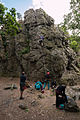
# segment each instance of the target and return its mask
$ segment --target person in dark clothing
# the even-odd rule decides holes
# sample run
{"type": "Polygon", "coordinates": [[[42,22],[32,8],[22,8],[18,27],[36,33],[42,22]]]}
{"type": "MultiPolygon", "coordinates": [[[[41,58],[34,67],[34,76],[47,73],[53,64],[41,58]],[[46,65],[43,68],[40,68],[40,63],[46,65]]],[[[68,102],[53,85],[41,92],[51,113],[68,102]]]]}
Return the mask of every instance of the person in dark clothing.
{"type": "Polygon", "coordinates": [[[59,108],[59,105],[62,104],[69,102],[67,101],[67,97],[65,93],[65,90],[66,86],[64,85],[59,85],[56,90],[56,107],[59,108]]]}
{"type": "Polygon", "coordinates": [[[43,46],[44,44],[43,45],[43,40],[39,40],[40,45],[43,46]]]}
{"type": "Polygon", "coordinates": [[[40,36],[39,44],[43,47],[44,46],[43,42],[44,38],[43,36],[40,36]]]}
{"type": "Polygon", "coordinates": [[[24,74],[26,73],[24,72],[23,71],[20,77],[20,99],[23,99],[23,92],[26,86],[25,87],[26,76],[24,74]]]}
{"type": "Polygon", "coordinates": [[[50,88],[49,82],[50,80],[50,72],[46,72],[48,73],[45,75],[44,87],[42,88],[45,89],[46,85],[47,83],[48,85],[48,91],[50,88]]]}
{"type": "Polygon", "coordinates": [[[52,89],[56,88],[56,81],[52,80],[51,83],[51,87],[52,89]]]}

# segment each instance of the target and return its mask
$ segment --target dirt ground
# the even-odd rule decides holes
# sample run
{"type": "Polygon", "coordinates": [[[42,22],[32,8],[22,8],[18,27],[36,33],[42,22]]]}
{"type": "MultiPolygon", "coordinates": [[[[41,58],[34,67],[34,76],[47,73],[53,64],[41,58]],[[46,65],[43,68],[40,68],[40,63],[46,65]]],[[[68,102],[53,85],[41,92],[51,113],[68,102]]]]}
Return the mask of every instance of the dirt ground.
{"type": "MultiPolygon", "coordinates": [[[[52,92],[52,90],[47,90],[47,86],[46,88],[43,94],[42,95],[41,91],[38,91],[34,89],[34,83],[31,83],[30,81],[31,88],[27,88],[24,92],[24,100],[20,100],[19,98],[20,94],[19,87],[19,78],[0,78],[0,120],[80,120],[80,112],[76,113],[72,112],[67,112],[63,110],[56,109],[55,102],[56,98],[55,96],[55,92],[52,92]],[[8,89],[10,90],[4,90],[4,88],[12,84],[14,84],[19,88],[17,89],[12,89],[14,90],[8,89]],[[22,106],[20,105],[25,105],[26,107],[26,109],[22,109],[18,106],[22,106]]],[[[76,101],[79,107],[80,107],[80,101],[76,101]]]]}

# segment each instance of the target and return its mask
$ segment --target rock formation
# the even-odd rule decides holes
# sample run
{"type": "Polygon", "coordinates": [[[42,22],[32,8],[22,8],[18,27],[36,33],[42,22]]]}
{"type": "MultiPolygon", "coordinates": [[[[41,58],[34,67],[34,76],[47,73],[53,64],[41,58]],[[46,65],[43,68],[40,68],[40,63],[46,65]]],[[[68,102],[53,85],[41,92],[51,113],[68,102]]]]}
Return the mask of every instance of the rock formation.
{"type": "MultiPolygon", "coordinates": [[[[26,72],[28,80],[39,80],[44,79],[45,72],[49,70],[53,78],[57,80],[57,82],[65,82],[66,84],[71,81],[74,83],[73,81],[75,80],[79,80],[79,75],[75,74],[78,72],[79,72],[79,68],[76,65],[76,59],[75,61],[76,53],[69,47],[69,43],[68,38],[54,23],[54,19],[49,16],[40,8],[40,9],[35,10],[31,9],[25,12],[24,15],[24,22],[20,23],[22,24],[22,31],[19,33],[17,35],[13,41],[14,42],[10,42],[10,39],[7,47],[8,51],[11,51],[10,53],[8,52],[8,58],[6,62],[5,60],[5,64],[2,65],[1,61],[2,63],[3,59],[0,52],[0,74],[5,72],[4,71],[2,68],[6,64],[6,73],[9,73],[9,76],[12,73],[19,75],[22,69],[23,70],[26,72]],[[1,71],[2,69],[2,73],[1,71]]],[[[1,39],[0,41],[0,46],[1,44],[1,39]]],[[[2,50],[1,47],[0,49],[2,50]]]]}

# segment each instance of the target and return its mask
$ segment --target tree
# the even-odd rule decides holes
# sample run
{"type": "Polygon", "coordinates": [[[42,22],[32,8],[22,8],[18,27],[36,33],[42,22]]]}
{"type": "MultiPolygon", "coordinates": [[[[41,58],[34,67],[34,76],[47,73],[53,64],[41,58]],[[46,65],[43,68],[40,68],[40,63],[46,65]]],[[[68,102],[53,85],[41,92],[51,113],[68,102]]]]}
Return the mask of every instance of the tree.
{"type": "Polygon", "coordinates": [[[64,26],[65,24],[67,31],[68,29],[72,31],[72,35],[73,34],[79,35],[80,31],[80,0],[71,0],[70,5],[70,13],[69,14],[64,16],[64,26]]]}
{"type": "Polygon", "coordinates": [[[70,5],[70,13],[68,13],[68,14],[64,16],[64,22],[59,25],[66,34],[67,31],[71,31],[72,33],[72,35],[70,37],[70,42],[71,46],[74,46],[73,45],[74,42],[72,41],[76,41],[77,42],[77,46],[76,44],[74,44],[75,47],[73,47],[72,48],[74,49],[76,47],[76,51],[77,50],[80,49],[80,0],[71,0],[70,5]]]}
{"type": "Polygon", "coordinates": [[[16,35],[17,31],[18,32],[20,25],[16,20],[16,12],[15,8],[13,8],[9,10],[10,11],[6,13],[5,18],[5,27],[6,33],[11,35],[12,36],[16,35]]]}
{"type": "Polygon", "coordinates": [[[17,18],[20,20],[22,20],[22,17],[21,13],[17,13],[17,18]]]}
{"type": "Polygon", "coordinates": [[[11,8],[8,12],[7,10],[8,10],[1,2],[0,5],[0,34],[2,38],[3,42],[3,46],[4,46],[5,53],[7,53],[6,49],[7,43],[7,37],[10,36],[15,36],[19,30],[20,26],[21,25],[17,22],[16,17],[16,12],[15,8],[11,8]]]}
{"type": "Polygon", "coordinates": [[[0,5],[0,27],[3,23],[4,25],[4,21],[5,11],[8,9],[5,7],[4,6],[1,2],[0,5]]]}
{"type": "Polygon", "coordinates": [[[17,21],[16,18],[16,12],[15,8],[11,8],[8,12],[5,10],[9,10],[1,3],[0,4],[0,26],[1,26],[4,28],[0,30],[0,33],[4,32],[4,34],[13,36],[16,35],[17,31],[18,32],[20,25],[17,21]]]}

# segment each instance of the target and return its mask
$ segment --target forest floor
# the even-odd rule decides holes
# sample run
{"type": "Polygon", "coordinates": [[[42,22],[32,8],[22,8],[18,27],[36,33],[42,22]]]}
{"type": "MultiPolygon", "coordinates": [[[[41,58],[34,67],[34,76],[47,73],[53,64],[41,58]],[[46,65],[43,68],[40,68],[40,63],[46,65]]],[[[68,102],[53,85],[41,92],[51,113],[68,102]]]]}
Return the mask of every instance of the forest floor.
{"type": "MultiPolygon", "coordinates": [[[[56,92],[52,92],[52,89],[48,90],[47,91],[47,86],[46,89],[44,91],[43,95],[41,92],[42,91],[38,91],[34,89],[34,83],[30,83],[31,87],[32,86],[31,88],[27,88],[24,92],[24,100],[21,100],[19,99],[20,95],[19,78],[0,78],[0,120],[80,120],[80,112],[76,113],[72,112],[67,112],[63,110],[56,109],[55,100],[56,100],[55,93],[56,92]],[[12,84],[14,84],[19,88],[17,89],[12,89],[14,90],[8,89],[10,90],[4,90],[4,88],[12,84]],[[26,109],[21,109],[20,106],[26,106],[26,109]]],[[[76,101],[79,107],[80,107],[80,100],[78,101],[76,101]]]]}

